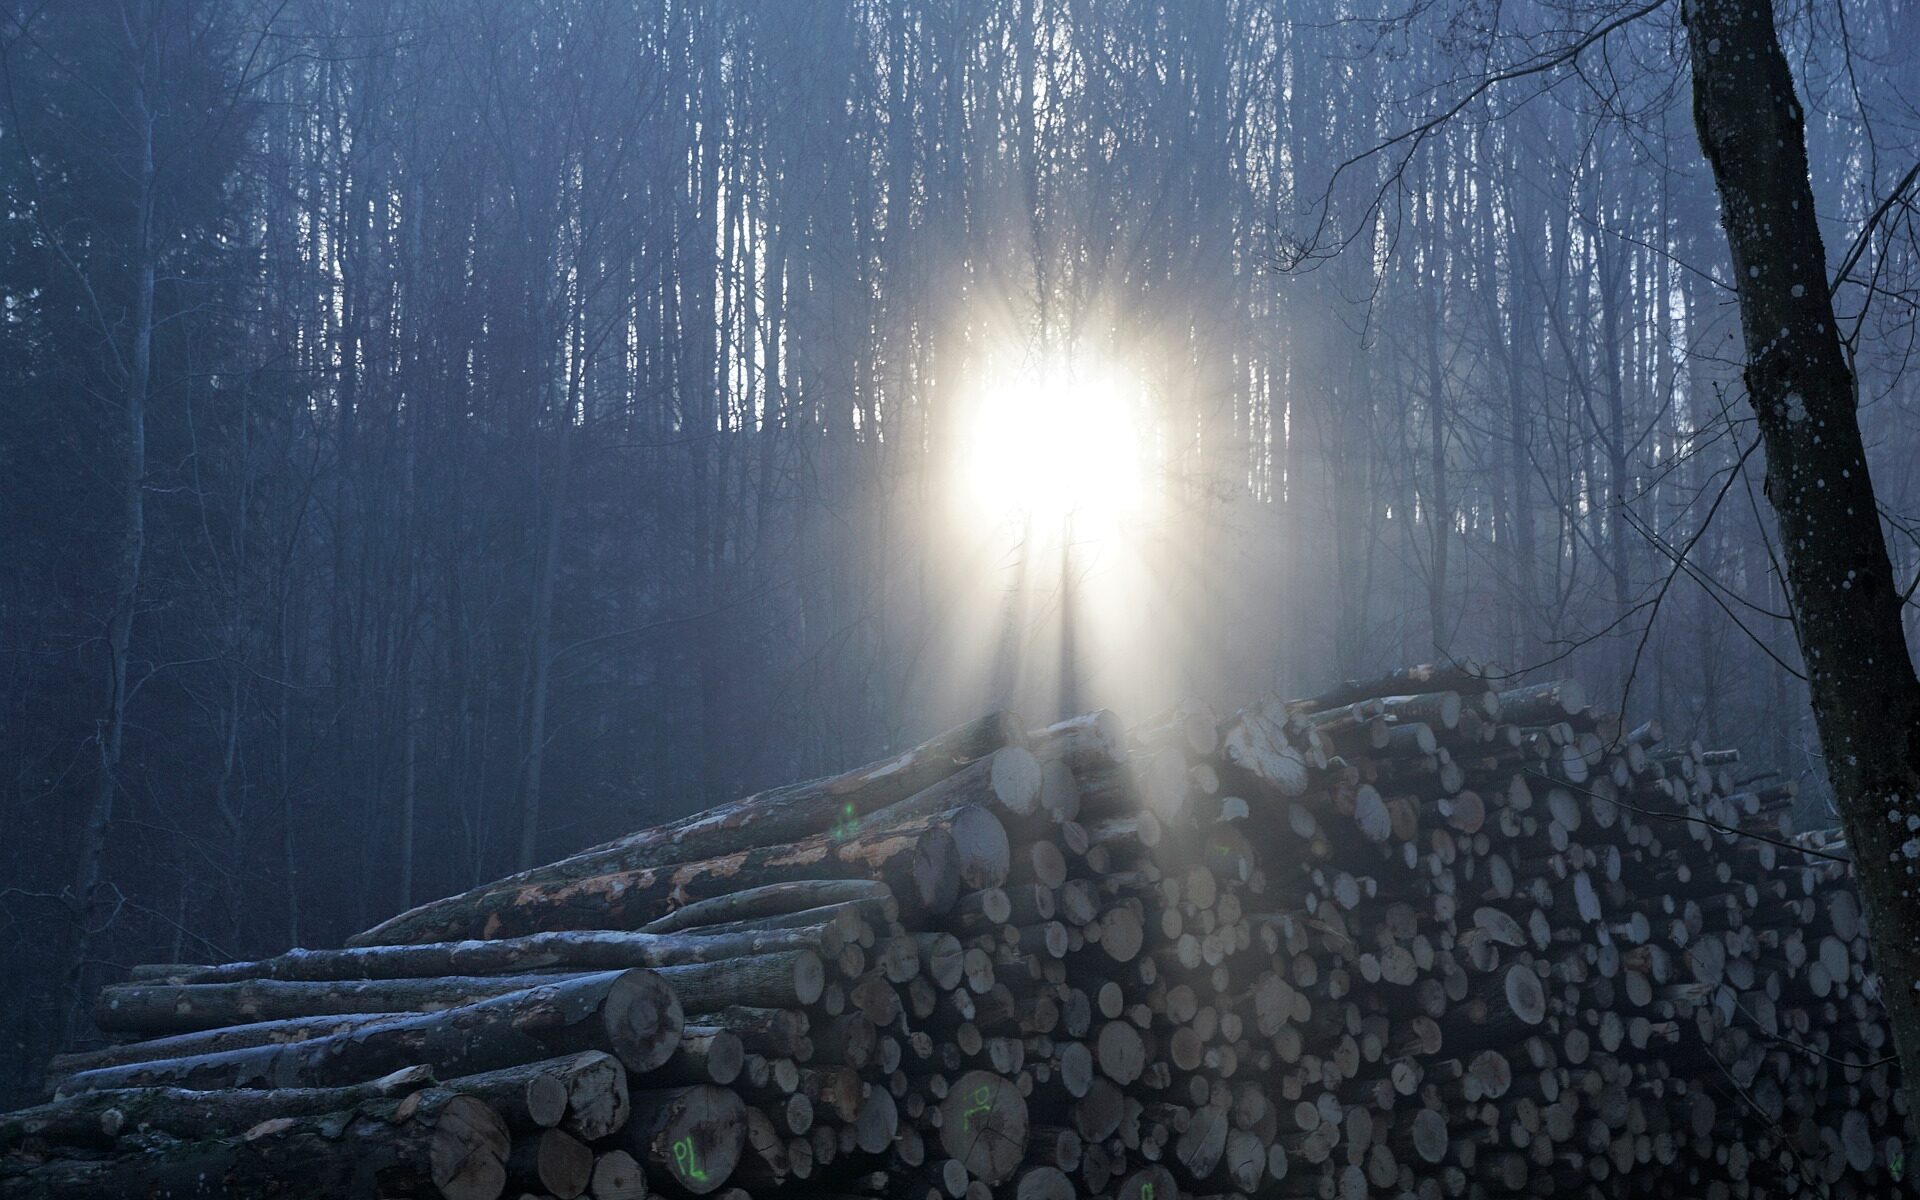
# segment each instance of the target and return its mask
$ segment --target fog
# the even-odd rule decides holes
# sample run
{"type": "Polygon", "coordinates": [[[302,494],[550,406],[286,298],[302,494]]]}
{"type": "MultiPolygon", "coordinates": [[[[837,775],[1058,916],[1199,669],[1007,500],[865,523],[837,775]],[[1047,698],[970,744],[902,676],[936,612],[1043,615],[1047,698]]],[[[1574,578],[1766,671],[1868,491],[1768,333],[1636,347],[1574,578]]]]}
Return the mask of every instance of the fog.
{"type": "MultiPolygon", "coordinates": [[[[1416,662],[1477,661],[1531,680],[1577,673],[1595,701],[1802,783],[1802,825],[1826,822],[1820,757],[1780,579],[1715,188],[1695,137],[1679,9],[1556,4],[1086,0],[120,0],[4,8],[0,126],[0,922],[11,1038],[0,1054],[0,1092],[30,1092],[47,1053],[80,1038],[89,988],[128,963],[243,959],[292,944],[325,945],[413,903],[753,789],[848,767],[1000,705],[1039,723],[1102,705],[1138,721],[1194,695],[1223,711],[1416,662]]],[[[1902,179],[1917,151],[1910,6],[1846,4],[1783,11],[1826,243],[1897,577],[1915,578],[1914,258],[1902,179]]]]}

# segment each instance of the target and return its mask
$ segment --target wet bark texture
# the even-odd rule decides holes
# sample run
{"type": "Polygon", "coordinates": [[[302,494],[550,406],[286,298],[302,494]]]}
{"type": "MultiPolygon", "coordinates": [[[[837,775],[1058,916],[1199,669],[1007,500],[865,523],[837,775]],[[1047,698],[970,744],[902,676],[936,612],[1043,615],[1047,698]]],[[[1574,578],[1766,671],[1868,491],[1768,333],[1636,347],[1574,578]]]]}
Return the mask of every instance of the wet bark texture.
{"type": "Polygon", "coordinates": [[[1858,425],[1855,381],[1838,335],[1809,175],[1803,116],[1769,6],[1725,0],[1692,0],[1686,6],[1698,137],[1715,176],[1738,289],[1747,362],[1745,379],[1767,459],[1766,493],[1775,511],[1794,617],[1827,767],[1870,919],[1875,964],[1908,1091],[1910,1124],[1920,1115],[1920,1011],[1913,988],[1920,961],[1920,725],[1920,690],[1904,635],[1901,600],[1883,537],[1858,425]]]}

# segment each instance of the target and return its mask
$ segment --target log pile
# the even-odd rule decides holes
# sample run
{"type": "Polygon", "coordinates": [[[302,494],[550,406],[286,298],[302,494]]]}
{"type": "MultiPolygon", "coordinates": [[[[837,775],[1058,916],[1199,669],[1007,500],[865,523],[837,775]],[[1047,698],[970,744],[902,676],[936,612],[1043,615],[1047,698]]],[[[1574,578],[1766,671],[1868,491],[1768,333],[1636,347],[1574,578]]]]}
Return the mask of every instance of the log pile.
{"type": "Polygon", "coordinates": [[[95,1021],[122,1042],[54,1060],[48,1103],[0,1117],[0,1195],[190,1195],[643,1197],[816,1195],[914,1200],[1197,1200],[1202,1197],[1885,1196],[1904,1188],[1903,1104],[1843,846],[1783,829],[1792,789],[1740,781],[1732,754],[1666,743],[1656,722],[1627,731],[1563,682],[1499,691],[1472,668],[1413,668],[1300,700],[1267,699],[1225,720],[1192,703],[1131,729],[1104,710],[1034,731],[998,712],[878,764],[737,801],[400,914],[336,950],[299,950],[253,963],[145,966],[99,995],[95,1021]]]}

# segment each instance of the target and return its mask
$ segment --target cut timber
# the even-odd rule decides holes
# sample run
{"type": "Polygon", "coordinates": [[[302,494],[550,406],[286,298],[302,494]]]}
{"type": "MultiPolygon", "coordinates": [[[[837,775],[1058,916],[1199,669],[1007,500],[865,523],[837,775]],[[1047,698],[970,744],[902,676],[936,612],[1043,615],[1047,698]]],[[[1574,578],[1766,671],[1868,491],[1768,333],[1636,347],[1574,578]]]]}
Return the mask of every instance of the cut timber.
{"type": "Polygon", "coordinates": [[[821,958],[811,950],[800,949],[721,962],[662,968],[656,973],[672,987],[685,1012],[711,1011],[733,1005],[767,1008],[806,1008],[821,998],[825,984],[825,971],[821,958]]]}
{"type": "Polygon", "coordinates": [[[961,886],[968,888],[996,887],[1007,882],[1011,864],[1010,843],[1004,825],[991,811],[976,805],[969,805],[922,819],[945,829],[952,839],[961,886]]]}
{"type": "Polygon", "coordinates": [[[892,900],[891,890],[882,882],[861,879],[831,880],[804,880],[766,885],[687,905],[646,925],[641,932],[651,934],[666,934],[737,921],[779,916],[842,903],[864,900],[892,900]]]}
{"type": "Polygon", "coordinates": [[[425,1063],[440,1077],[467,1075],[588,1049],[607,1050],[634,1072],[648,1071],[664,1063],[677,1045],[684,1022],[681,1007],[664,981],[652,971],[639,969],[581,977],[435,1013],[384,1018],[341,1034],[284,1045],[269,1045],[221,1053],[96,1069],[71,1076],[60,1089],[66,1094],[106,1087],[172,1085],[200,1088],[332,1086],[363,1080],[410,1064],[425,1063]]]}
{"type": "Polygon", "coordinates": [[[1095,1057],[1100,1068],[1107,1076],[1123,1086],[1133,1084],[1145,1070],[1147,1059],[1145,1044],[1139,1031],[1129,1022],[1116,1020],[1103,1025],[1098,1036],[1095,1057]]]}
{"type": "Polygon", "coordinates": [[[1129,731],[1130,742],[1137,747],[1173,746],[1198,759],[1213,755],[1219,744],[1219,718],[1211,705],[1202,700],[1189,698],[1129,731]]]}
{"type": "Polygon", "coordinates": [[[616,1149],[597,1155],[589,1185],[589,1194],[596,1200],[646,1200],[647,1190],[644,1170],[633,1156],[625,1151],[616,1149]]]}
{"type": "Polygon", "coordinates": [[[1192,1179],[1204,1179],[1213,1174],[1224,1157],[1229,1124],[1227,1114],[1217,1107],[1208,1104],[1195,1111],[1185,1131],[1180,1134],[1175,1147],[1175,1156],[1192,1179]]]}
{"type": "Polygon", "coordinates": [[[1404,1157],[1409,1155],[1428,1165],[1436,1165],[1443,1161],[1449,1148],[1449,1129],[1444,1115],[1432,1109],[1421,1109],[1413,1118],[1395,1148],[1404,1157]]]}
{"type": "Polygon", "coordinates": [[[314,1116],[350,1110],[366,1101],[398,1097],[432,1084],[432,1072],[413,1066],[367,1083],[334,1088],[198,1091],[170,1088],[113,1089],[87,1093],[0,1115],[0,1154],[12,1150],[30,1139],[65,1145],[106,1148],[125,1135],[146,1132],[191,1139],[238,1134],[269,1118],[314,1116]]]}
{"type": "Polygon", "coordinates": [[[560,1127],[588,1142],[597,1141],[624,1125],[630,1113],[627,1070],[616,1059],[598,1052],[588,1052],[566,1062],[565,1079],[568,1091],[567,1110],[560,1127]]]}
{"type": "Polygon", "coordinates": [[[459,916],[487,896],[502,892],[725,857],[760,848],[832,836],[835,828],[918,793],[970,762],[1023,739],[1022,723],[1016,715],[1002,710],[947,731],[903,753],[842,774],[761,793],[634,834],[443,900],[419,906],[349,940],[350,946],[437,940],[434,935],[420,936],[417,930],[460,925],[459,916]]]}
{"type": "Polygon", "coordinates": [[[1504,991],[1507,1004],[1514,1016],[1527,1025],[1537,1025],[1544,1020],[1546,1011],[1546,997],[1539,978],[1532,968],[1524,964],[1514,964],[1508,971],[1505,978],[1504,991]]]}
{"type": "Polygon", "coordinates": [[[1437,729],[1452,730],[1458,726],[1463,710],[1462,697],[1458,691],[1445,690],[1414,695],[1388,697],[1381,700],[1386,714],[1402,724],[1425,724],[1437,729]]]}
{"type": "Polygon", "coordinates": [[[101,1067],[225,1052],[264,1045],[279,1045],[307,1041],[359,1028],[367,1024],[391,1019],[390,1015],[358,1015],[304,1018],[258,1023],[114,1045],[54,1056],[47,1069],[47,1090],[51,1091],[67,1076],[101,1067]]]}
{"type": "Polygon", "coordinates": [[[949,991],[959,986],[964,970],[964,949],[959,939],[950,934],[941,933],[925,934],[913,935],[923,974],[940,990],[949,991]]]}
{"type": "Polygon", "coordinates": [[[498,1111],[516,1132],[559,1126],[586,1141],[596,1140],[623,1124],[628,1112],[627,1071],[612,1056],[597,1050],[570,1056],[530,1063],[448,1080],[448,1089],[476,1096],[498,1111]]]}
{"type": "Polygon", "coordinates": [[[739,1078],[744,1065],[745,1053],[742,1041],[736,1033],[720,1027],[690,1025],[684,1029],[680,1045],[668,1062],[648,1076],[650,1084],[707,1084],[729,1085],[739,1078]]]}
{"type": "Polygon", "coordinates": [[[1043,780],[1041,762],[1024,747],[1008,746],[970,764],[946,778],[904,800],[873,813],[868,822],[875,824],[895,824],[912,818],[929,816],[967,805],[999,810],[1015,817],[1030,817],[1039,807],[1043,780]]]}
{"type": "Polygon", "coordinates": [[[1464,692],[1486,691],[1488,674],[1485,668],[1469,661],[1455,664],[1424,664],[1399,669],[1373,679],[1347,681],[1310,698],[1286,703],[1286,708],[1296,712],[1311,713],[1367,699],[1453,690],[1464,692]]]}
{"type": "Polygon", "coordinates": [[[812,1022],[805,1012],[786,1009],[729,1005],[693,1012],[687,1019],[697,1026],[728,1029],[739,1037],[746,1051],[771,1058],[800,1058],[812,1022]]]}
{"type": "Polygon", "coordinates": [[[1021,1172],[1014,1191],[1015,1200],[1075,1200],[1076,1194],[1071,1181],[1063,1170],[1051,1165],[1040,1165],[1027,1168],[1021,1172]]]}
{"type": "MultiPolygon", "coordinates": [[[[517,1135],[555,1127],[565,1115],[568,1095],[566,1085],[558,1074],[549,1070],[551,1061],[520,1065],[464,1077],[449,1084],[449,1089],[473,1096],[489,1104],[517,1135]]],[[[586,1052],[611,1062],[611,1057],[597,1052],[586,1052]]]]}
{"type": "Polygon", "coordinates": [[[1077,774],[1100,771],[1125,762],[1127,758],[1125,723],[1112,710],[1102,709],[1061,721],[1033,733],[1027,742],[1032,752],[1041,761],[1059,760],[1064,762],[1077,774]]]}
{"type": "Polygon", "coordinates": [[[1003,1076],[977,1070],[965,1073],[954,1082],[940,1106],[940,1141],[947,1155],[962,1162],[971,1174],[990,1185],[1009,1179],[1025,1158],[1029,1134],[1027,1103],[1015,1084],[1003,1076]]]}
{"type": "Polygon", "coordinates": [[[774,1189],[785,1183],[792,1173],[791,1161],[787,1144],[771,1118],[757,1108],[747,1107],[746,1112],[746,1132],[741,1158],[732,1176],[734,1182],[748,1188],[774,1189]]]}
{"type": "Polygon", "coordinates": [[[1172,1173],[1165,1166],[1151,1165],[1130,1174],[1117,1191],[1116,1200],[1179,1200],[1180,1192],[1172,1173]]]}
{"type": "MultiPolygon", "coordinates": [[[[178,968],[163,979],[176,984],[228,983],[256,979],[296,981],[347,981],[616,970],[710,962],[813,945],[818,933],[803,928],[755,929],[746,932],[657,934],[606,930],[570,930],[536,933],[521,937],[325,950],[297,949],[274,958],[212,967],[178,968]]],[[[810,881],[809,886],[825,887],[834,882],[848,882],[886,894],[885,885],[866,881],[810,881]]]]}
{"type": "Polygon", "coordinates": [[[1225,762],[1241,770],[1285,797],[1300,796],[1306,792],[1309,780],[1306,760],[1287,738],[1288,714],[1284,703],[1275,698],[1269,698],[1243,709],[1224,724],[1222,734],[1222,755],[1225,762]]]}
{"type": "Polygon", "coordinates": [[[709,1084],[690,1087],[633,1092],[633,1114],[617,1136],[620,1147],[647,1166],[650,1180],[696,1195],[706,1195],[724,1186],[740,1159],[747,1129],[746,1107],[733,1091],[709,1084]]]}
{"type": "Polygon", "coordinates": [[[437,1195],[453,1200],[493,1200],[503,1192],[509,1141],[506,1125],[484,1103],[471,1097],[437,1089],[412,1094],[404,1100],[369,1102],[352,1111],[320,1117],[276,1118],[261,1122],[237,1138],[158,1143],[121,1157],[59,1160],[42,1165],[0,1164],[0,1194],[25,1200],[99,1200],[104,1197],[171,1196],[251,1198],[280,1195],[342,1196],[437,1195]]]}
{"type": "Polygon", "coordinates": [[[872,1087],[862,1099],[858,1107],[853,1124],[856,1145],[864,1152],[874,1154],[884,1151],[893,1141],[899,1129],[899,1112],[893,1096],[886,1088],[872,1087]]]}
{"type": "Polygon", "coordinates": [[[557,1129],[548,1129],[514,1142],[507,1161],[508,1181],[514,1185],[530,1189],[538,1188],[560,1200],[572,1200],[586,1192],[590,1184],[594,1165],[594,1152],[578,1139],[557,1129]]]}
{"type": "MultiPolygon", "coordinates": [[[[1874,988],[1867,930],[1844,863],[1795,852],[1845,850],[1826,835],[1755,842],[1727,832],[1793,802],[1791,794],[1737,779],[1698,744],[1651,756],[1602,713],[1540,711],[1525,694],[1508,697],[1525,724],[1502,720],[1497,692],[1396,682],[1314,713],[1272,700],[1276,732],[1308,765],[1308,790],[1293,799],[1169,725],[1116,761],[1045,759],[1037,809],[1022,817],[997,798],[970,807],[1009,839],[1005,880],[951,846],[957,899],[940,915],[895,902],[886,884],[805,875],[744,890],[665,895],[664,933],[559,935],[297,954],[221,968],[154,965],[119,995],[156,1010],[217,993],[194,986],[285,975],[298,987],[230,987],[226,996],[411,995],[422,989],[524,985],[546,953],[644,955],[690,1013],[675,1051],[637,1082],[655,1126],[697,1120],[703,1096],[745,1100],[741,1159],[710,1200],[767,1200],[805,1190],[826,1200],[1117,1200],[1291,1200],[1454,1200],[1549,1193],[1612,1200],[1656,1192],[1744,1200],[1803,1194],[1802,1168],[1837,1200],[1903,1194],[1900,1083],[1874,988]],[[1056,811],[1046,799],[1049,772],[1076,797],[1056,811]],[[1008,1134],[1020,1102],[1041,1126],[1008,1134]]],[[[580,1184],[578,1152],[568,1173],[540,1172],[540,1129],[557,1128],[600,1151],[588,1194],[642,1193],[637,1151],[663,1197],[714,1184],[713,1150],[629,1143],[627,1069],[607,1054],[562,1103],[533,1061],[572,1050],[486,1019],[379,1049],[411,1067],[380,1087],[427,1088],[435,1071],[509,1116],[526,1200],[547,1200],[580,1184]]],[[[240,1126],[354,1108],[365,1092],[94,1092],[0,1122],[16,1176],[46,1160],[183,1153],[163,1124],[240,1126]]],[[[362,1015],[275,1020],[112,1049],[144,1058],[177,1057],[155,1047],[336,1037],[379,1047],[402,1016],[362,1015]]],[[[956,825],[950,801],[1022,756],[1005,750],[898,807],[867,814],[848,840],[956,825]]],[[[158,1082],[221,1083],[221,1074],[159,1063],[158,1082]]],[[[355,1076],[314,1074],[288,1049],[292,1084],[345,1085],[355,1076]]],[[[608,920],[603,899],[579,895],[582,919],[608,920]]],[[[403,1176],[371,1195],[432,1192],[403,1176]]]]}
{"type": "Polygon", "coordinates": [[[1042,783],[1040,803],[1048,818],[1057,823],[1072,821],[1079,815],[1082,799],[1080,784],[1073,771],[1065,762],[1055,759],[1042,762],[1042,783]]]}
{"type": "Polygon", "coordinates": [[[264,980],[206,984],[133,983],[103,987],[96,1001],[93,1020],[102,1031],[171,1033],[186,1032],[252,1022],[310,1016],[438,1011],[537,986],[565,982],[571,975],[542,975],[533,977],[459,976],[414,979],[313,982],[264,980]]]}
{"type": "Polygon", "coordinates": [[[1584,690],[1576,680],[1560,680],[1499,692],[1499,704],[1503,719],[1519,725],[1544,725],[1563,721],[1586,709],[1584,690]]]}
{"type": "Polygon", "coordinates": [[[791,844],[751,848],[719,858],[655,868],[623,870],[604,875],[483,890],[404,914],[353,940],[356,944],[426,942],[466,937],[510,937],[548,930],[640,926],[681,905],[775,882],[836,878],[878,879],[887,883],[905,911],[917,915],[945,912],[960,891],[960,872],[954,838],[944,818],[933,818],[924,823],[894,829],[864,830],[849,836],[825,833],[791,844]]]}

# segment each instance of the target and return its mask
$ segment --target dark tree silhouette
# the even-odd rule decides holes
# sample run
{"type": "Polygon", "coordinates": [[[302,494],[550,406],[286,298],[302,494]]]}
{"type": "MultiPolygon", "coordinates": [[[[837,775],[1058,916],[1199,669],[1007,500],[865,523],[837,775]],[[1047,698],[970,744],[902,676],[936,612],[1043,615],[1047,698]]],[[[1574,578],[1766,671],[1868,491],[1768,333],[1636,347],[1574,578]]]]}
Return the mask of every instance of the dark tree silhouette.
{"type": "Polygon", "coordinates": [[[1793,627],[1805,665],[1827,771],[1869,917],[1881,992],[1904,1070],[1909,1122],[1920,1130],[1920,927],[1920,690],[1903,626],[1904,597],[1892,568],[1857,414],[1858,385],[1841,339],[1807,161],[1803,109],[1768,5],[1728,0],[1690,0],[1684,7],[1692,69],[1694,113],[1700,144],[1713,170],[1737,288],[1746,361],[1743,376],[1766,456],[1765,493],[1777,518],[1793,627]]]}

